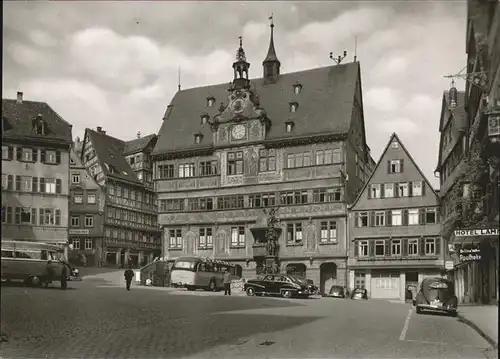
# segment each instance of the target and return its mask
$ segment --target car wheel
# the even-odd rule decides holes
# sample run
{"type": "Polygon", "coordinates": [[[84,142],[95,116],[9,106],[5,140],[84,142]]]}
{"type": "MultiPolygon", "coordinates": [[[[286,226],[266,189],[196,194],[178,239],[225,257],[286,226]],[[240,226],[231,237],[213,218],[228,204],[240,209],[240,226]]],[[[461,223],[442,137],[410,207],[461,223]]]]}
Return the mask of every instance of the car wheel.
{"type": "Polygon", "coordinates": [[[188,291],[194,291],[195,289],[196,288],[192,286],[188,286],[186,287],[188,291]]]}
{"type": "Polygon", "coordinates": [[[28,280],[27,282],[29,286],[36,287],[41,285],[41,279],[37,276],[31,276],[28,280]]]}
{"type": "Polygon", "coordinates": [[[283,290],[281,294],[282,294],[282,297],[287,298],[291,298],[292,296],[292,292],[289,290],[283,290]]]}
{"type": "Polygon", "coordinates": [[[246,294],[249,296],[254,296],[255,294],[255,289],[252,287],[248,287],[246,290],[246,294]]]}
{"type": "Polygon", "coordinates": [[[457,312],[456,311],[452,311],[448,314],[452,317],[456,317],[457,316],[457,312]]]}
{"type": "Polygon", "coordinates": [[[418,314],[422,314],[422,312],[421,307],[420,309],[417,305],[416,309],[416,313],[418,314]]]}
{"type": "Polygon", "coordinates": [[[215,280],[211,280],[209,284],[209,291],[215,291],[216,289],[216,285],[215,280]]]}

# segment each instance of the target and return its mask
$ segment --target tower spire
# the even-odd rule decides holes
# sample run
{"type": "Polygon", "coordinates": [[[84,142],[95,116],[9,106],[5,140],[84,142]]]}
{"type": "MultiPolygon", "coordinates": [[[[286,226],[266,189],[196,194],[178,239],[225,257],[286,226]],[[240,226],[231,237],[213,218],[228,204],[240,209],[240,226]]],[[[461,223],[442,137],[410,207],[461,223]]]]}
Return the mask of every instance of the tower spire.
{"type": "Polygon", "coordinates": [[[280,62],[277,57],[275,48],[274,43],[274,19],[273,14],[269,17],[270,23],[271,33],[269,46],[267,55],[263,62],[264,78],[268,78],[267,79],[279,76],[280,72],[279,73],[280,67],[280,62]]]}
{"type": "Polygon", "coordinates": [[[234,76],[234,80],[233,82],[234,88],[248,88],[249,85],[248,72],[250,65],[247,61],[245,52],[243,48],[242,41],[242,36],[239,36],[239,47],[236,53],[236,60],[233,64],[234,76]]]}

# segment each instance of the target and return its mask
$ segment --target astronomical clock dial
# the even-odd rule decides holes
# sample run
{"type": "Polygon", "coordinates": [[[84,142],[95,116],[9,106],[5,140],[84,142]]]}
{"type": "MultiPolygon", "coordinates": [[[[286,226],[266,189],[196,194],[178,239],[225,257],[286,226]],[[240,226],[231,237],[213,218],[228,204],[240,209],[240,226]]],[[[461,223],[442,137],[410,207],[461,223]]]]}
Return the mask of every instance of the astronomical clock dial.
{"type": "Polygon", "coordinates": [[[243,112],[245,108],[245,101],[241,99],[237,99],[231,103],[231,111],[234,113],[238,114],[243,112]]]}
{"type": "Polygon", "coordinates": [[[231,132],[233,138],[237,140],[240,140],[244,138],[246,134],[246,128],[244,125],[240,124],[233,126],[231,132]]]}

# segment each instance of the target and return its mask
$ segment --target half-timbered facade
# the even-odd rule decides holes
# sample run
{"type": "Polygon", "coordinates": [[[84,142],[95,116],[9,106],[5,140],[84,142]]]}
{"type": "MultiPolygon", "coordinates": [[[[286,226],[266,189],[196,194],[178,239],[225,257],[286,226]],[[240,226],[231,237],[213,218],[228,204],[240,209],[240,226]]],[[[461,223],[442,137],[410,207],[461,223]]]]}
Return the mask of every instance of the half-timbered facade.
{"type": "Polygon", "coordinates": [[[347,246],[346,203],[351,202],[371,172],[372,163],[365,137],[359,62],[355,62],[291,73],[281,74],[271,33],[271,42],[268,54],[263,64],[264,77],[252,80],[248,78],[249,65],[241,42],[234,65],[234,79],[232,83],[206,86],[179,91],[168,105],[154,150],[155,182],[159,205],[159,222],[164,228],[164,255],[170,258],[191,254],[216,257],[236,263],[243,274],[250,275],[260,271],[264,265],[265,249],[257,243],[250,230],[265,209],[279,206],[278,214],[283,231],[279,241],[280,270],[310,278],[324,287],[331,283],[346,283],[347,246]]]}
{"type": "Polygon", "coordinates": [[[365,287],[372,298],[404,299],[409,294],[408,287],[418,285],[425,276],[440,276],[444,266],[442,243],[440,239],[440,221],[438,196],[396,134],[393,134],[370,178],[352,207],[350,215],[351,231],[351,240],[349,266],[349,288],[365,287]]]}

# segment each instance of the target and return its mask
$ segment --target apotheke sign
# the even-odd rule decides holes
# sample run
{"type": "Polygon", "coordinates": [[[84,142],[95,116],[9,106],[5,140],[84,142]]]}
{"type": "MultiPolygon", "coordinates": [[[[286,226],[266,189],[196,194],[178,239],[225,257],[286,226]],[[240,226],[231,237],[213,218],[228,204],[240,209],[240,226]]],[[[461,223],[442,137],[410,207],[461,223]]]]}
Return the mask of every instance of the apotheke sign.
{"type": "Polygon", "coordinates": [[[460,249],[459,250],[459,259],[461,262],[468,261],[477,261],[481,260],[481,252],[479,248],[462,248],[460,249]]]}
{"type": "Polygon", "coordinates": [[[499,236],[500,234],[500,229],[497,229],[493,228],[491,229],[463,229],[455,230],[454,232],[454,236],[457,237],[481,236],[499,236]]]}

